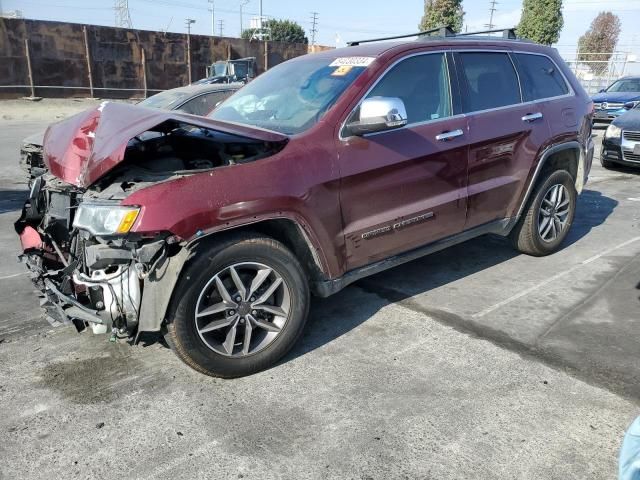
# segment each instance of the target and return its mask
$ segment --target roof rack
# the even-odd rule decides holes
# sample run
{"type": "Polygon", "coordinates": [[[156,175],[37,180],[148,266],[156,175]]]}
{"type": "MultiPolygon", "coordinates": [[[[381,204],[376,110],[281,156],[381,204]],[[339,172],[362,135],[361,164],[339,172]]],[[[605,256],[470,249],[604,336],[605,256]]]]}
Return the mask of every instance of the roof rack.
{"type": "Polygon", "coordinates": [[[438,35],[433,36],[446,37],[451,37],[456,35],[454,31],[450,27],[446,27],[441,27],[433,29],[410,34],[387,37],[378,38],[362,40],[358,41],[347,42],[347,46],[355,46],[359,45],[363,43],[369,43],[381,41],[401,39],[414,37],[419,36],[423,36],[432,35],[438,32],[438,35]]]}
{"type": "Polygon", "coordinates": [[[516,28],[487,30],[481,31],[460,33],[456,34],[450,27],[446,26],[410,34],[387,37],[377,38],[357,41],[347,42],[347,46],[356,46],[365,43],[369,43],[381,41],[401,39],[415,37],[421,37],[425,36],[434,37],[453,37],[479,35],[501,32],[504,39],[510,39],[514,40],[518,38],[516,34],[516,28]]]}
{"type": "Polygon", "coordinates": [[[480,35],[493,33],[497,33],[501,32],[504,39],[510,39],[515,39],[514,40],[518,38],[516,34],[516,28],[510,28],[508,29],[497,29],[480,31],[472,32],[467,32],[456,34],[456,36],[465,36],[480,35]]]}

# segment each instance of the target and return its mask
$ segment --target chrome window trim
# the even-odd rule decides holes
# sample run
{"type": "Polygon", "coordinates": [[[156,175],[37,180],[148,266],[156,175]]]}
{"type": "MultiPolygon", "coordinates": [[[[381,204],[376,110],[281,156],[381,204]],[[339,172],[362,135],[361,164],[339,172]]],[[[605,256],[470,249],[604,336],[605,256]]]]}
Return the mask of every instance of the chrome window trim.
{"type": "Polygon", "coordinates": [[[546,57],[556,68],[560,74],[567,88],[568,93],[552,97],[546,97],[542,99],[534,100],[537,101],[544,101],[552,99],[561,98],[572,96],[575,96],[575,91],[572,86],[562,69],[558,65],[553,58],[546,54],[542,53],[522,51],[520,50],[515,50],[511,53],[516,54],[533,55],[546,57]]]}
{"type": "MultiPolygon", "coordinates": [[[[451,84],[451,79],[449,65],[449,61],[446,54],[452,50],[444,49],[442,50],[424,51],[411,54],[398,59],[389,66],[384,71],[372,85],[367,90],[361,97],[355,106],[349,112],[340,126],[338,139],[344,141],[353,136],[343,136],[346,124],[349,119],[371,92],[386,76],[393,68],[403,61],[419,56],[438,54],[443,54],[445,62],[447,73],[449,92],[450,111],[453,112],[453,94],[451,84]]],[[[375,132],[363,135],[362,138],[378,135],[422,125],[441,121],[463,116],[463,114],[459,114],[436,119],[432,119],[419,122],[410,123],[402,127],[390,130],[379,132],[375,132]]]]}
{"type": "MultiPolygon", "coordinates": [[[[561,74],[569,90],[569,93],[558,96],[534,100],[498,107],[490,108],[492,109],[479,110],[463,113],[468,116],[484,113],[503,110],[519,106],[525,106],[548,101],[551,100],[572,97],[576,96],[573,88],[562,70],[558,66],[556,62],[548,55],[543,53],[538,53],[515,50],[512,51],[495,49],[462,49],[453,49],[452,53],[467,52],[489,52],[521,54],[525,54],[543,56],[549,59],[556,67],[561,74]]],[[[516,73],[518,73],[516,67],[516,73]]]]}
{"type": "MultiPolygon", "coordinates": [[[[401,58],[397,60],[385,70],[372,86],[366,91],[358,102],[345,118],[340,127],[339,132],[339,140],[344,141],[352,137],[347,137],[343,136],[344,128],[346,123],[353,113],[376,85],[383,79],[390,70],[403,60],[416,56],[438,53],[444,53],[446,62],[448,67],[448,60],[446,53],[482,52],[489,53],[507,53],[511,59],[511,54],[521,54],[543,56],[553,63],[560,73],[568,89],[567,94],[523,102],[522,85],[517,67],[514,65],[515,72],[518,79],[521,93],[521,103],[502,106],[489,109],[465,112],[448,117],[409,124],[397,129],[363,135],[363,139],[371,136],[378,135],[441,121],[508,109],[518,106],[526,106],[548,101],[572,97],[576,96],[575,90],[562,70],[552,57],[544,53],[532,52],[520,50],[507,50],[499,48],[495,49],[483,48],[476,49],[472,48],[454,48],[415,53],[401,58]]],[[[453,112],[453,101],[451,87],[451,78],[449,75],[449,88],[453,112]]]]}
{"type": "Polygon", "coordinates": [[[522,83],[523,83],[513,57],[511,53],[510,54],[509,52],[508,57],[516,74],[520,95],[520,104],[524,103],[524,97],[522,83]]]}

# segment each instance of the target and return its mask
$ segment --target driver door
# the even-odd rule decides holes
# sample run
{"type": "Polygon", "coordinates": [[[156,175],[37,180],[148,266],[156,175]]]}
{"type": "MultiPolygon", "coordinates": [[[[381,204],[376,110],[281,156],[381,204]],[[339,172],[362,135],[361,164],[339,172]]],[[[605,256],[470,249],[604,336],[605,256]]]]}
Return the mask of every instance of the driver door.
{"type": "Polygon", "coordinates": [[[379,96],[401,98],[407,110],[408,125],[402,128],[340,139],[337,148],[342,180],[340,192],[347,258],[347,269],[353,269],[461,232],[465,223],[467,204],[467,174],[468,152],[466,118],[460,115],[454,116],[453,104],[458,104],[452,96],[450,63],[446,54],[441,52],[413,55],[398,62],[384,74],[364,98],[379,96]]]}

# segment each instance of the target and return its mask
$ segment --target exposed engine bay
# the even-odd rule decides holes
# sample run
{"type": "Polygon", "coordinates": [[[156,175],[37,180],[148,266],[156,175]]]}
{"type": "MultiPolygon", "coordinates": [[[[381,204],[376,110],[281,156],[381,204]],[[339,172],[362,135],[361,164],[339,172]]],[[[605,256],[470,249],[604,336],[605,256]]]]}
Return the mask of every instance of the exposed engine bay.
{"type": "Polygon", "coordinates": [[[87,188],[68,183],[47,172],[33,178],[29,198],[15,227],[21,241],[24,253],[20,256],[31,272],[32,280],[41,293],[41,304],[51,325],[72,323],[80,332],[90,326],[94,333],[112,333],[112,339],[132,336],[139,332],[139,322],[142,315],[164,315],[162,304],[166,306],[180,269],[172,276],[158,274],[158,270],[167,269],[172,258],[181,257],[176,261],[180,268],[186,257],[184,240],[167,232],[137,233],[131,232],[140,208],[120,206],[120,201],[136,190],[214,169],[253,161],[271,155],[280,149],[279,145],[226,133],[173,120],[168,120],[128,141],[122,161],[87,188]],[[157,286],[162,282],[168,283],[161,288],[157,286]]]}

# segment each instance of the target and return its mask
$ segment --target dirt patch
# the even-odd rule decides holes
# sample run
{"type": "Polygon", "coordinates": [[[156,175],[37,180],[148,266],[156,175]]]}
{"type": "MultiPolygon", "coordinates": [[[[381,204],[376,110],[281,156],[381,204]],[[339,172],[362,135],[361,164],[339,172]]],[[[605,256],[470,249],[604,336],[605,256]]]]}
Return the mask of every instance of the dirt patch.
{"type": "Polygon", "coordinates": [[[149,393],[165,389],[169,384],[169,379],[143,362],[129,354],[115,352],[107,356],[84,359],[76,359],[52,363],[40,371],[40,386],[56,392],[73,403],[84,404],[113,403],[136,392],[149,393]]]}

